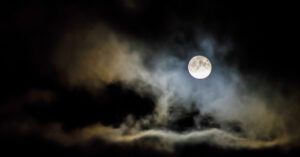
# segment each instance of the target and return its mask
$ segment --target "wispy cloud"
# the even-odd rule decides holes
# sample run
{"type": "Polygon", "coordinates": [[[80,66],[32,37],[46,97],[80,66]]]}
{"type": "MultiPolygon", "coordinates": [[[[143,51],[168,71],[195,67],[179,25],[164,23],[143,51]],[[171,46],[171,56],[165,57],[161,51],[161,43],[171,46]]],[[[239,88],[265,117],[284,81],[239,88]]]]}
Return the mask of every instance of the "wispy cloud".
{"type": "MultiPolygon", "coordinates": [[[[155,47],[155,52],[152,46],[122,34],[117,33],[102,23],[86,28],[74,29],[64,35],[53,57],[54,64],[61,74],[62,82],[68,84],[70,88],[85,87],[93,92],[107,84],[118,82],[142,95],[147,94],[153,95],[155,99],[155,109],[153,115],[146,115],[141,119],[133,120],[132,125],[128,127],[125,121],[118,129],[107,126],[97,125],[84,128],[71,134],[65,133],[58,128],[45,130],[45,136],[65,144],[79,143],[92,138],[100,138],[112,142],[125,142],[144,141],[148,138],[155,138],[165,146],[163,148],[172,150],[173,146],[177,144],[204,142],[224,147],[237,148],[258,148],[284,144],[299,136],[292,130],[299,130],[297,123],[299,116],[291,117],[297,100],[284,98],[277,89],[265,83],[256,83],[260,86],[253,87],[247,77],[238,72],[235,68],[228,65],[222,60],[225,55],[234,45],[229,41],[222,43],[217,42],[211,34],[202,32],[198,34],[194,41],[199,46],[194,48],[180,48],[180,51],[185,51],[185,57],[176,55],[176,49],[170,48],[163,43],[155,47]],[[174,132],[166,127],[157,128],[153,126],[166,126],[174,117],[170,111],[171,106],[182,107],[190,111],[196,110],[203,114],[207,114],[213,117],[221,127],[205,130],[194,129],[183,133],[174,132]],[[190,77],[187,71],[188,58],[197,54],[207,56],[212,62],[213,70],[209,78],[199,81],[190,77]],[[237,133],[228,128],[228,122],[239,122],[242,132],[237,133]],[[148,130],[140,129],[141,125],[147,125],[148,130]]],[[[200,117],[195,117],[195,126],[199,126],[198,122],[200,117]]]]}

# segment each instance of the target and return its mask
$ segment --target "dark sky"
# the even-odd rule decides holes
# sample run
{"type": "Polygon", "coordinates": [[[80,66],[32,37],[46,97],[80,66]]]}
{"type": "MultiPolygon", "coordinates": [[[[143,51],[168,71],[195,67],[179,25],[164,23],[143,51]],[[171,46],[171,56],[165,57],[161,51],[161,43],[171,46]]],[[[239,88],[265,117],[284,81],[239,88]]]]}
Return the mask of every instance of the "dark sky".
{"type": "MultiPolygon", "coordinates": [[[[247,156],[262,154],[280,156],[299,154],[299,149],[282,150],[278,147],[258,150],[228,150],[203,144],[178,146],[177,152],[173,154],[130,145],[114,145],[100,140],[96,140],[85,146],[78,146],[66,147],[44,138],[38,130],[25,134],[15,129],[16,125],[30,121],[34,121],[39,125],[44,125],[56,122],[63,124],[63,129],[67,132],[99,122],[104,125],[119,126],[128,114],[133,114],[137,119],[153,112],[155,100],[151,94],[142,96],[133,90],[125,87],[119,82],[108,84],[95,96],[83,88],[70,88],[62,82],[60,73],[53,64],[53,53],[56,49],[62,36],[66,31],[76,28],[86,27],[94,22],[101,21],[107,25],[116,32],[151,45],[155,49],[157,45],[172,44],[195,47],[194,40],[196,36],[195,28],[200,27],[202,31],[211,33],[217,41],[223,42],[230,40],[233,46],[224,59],[225,64],[236,66],[242,74],[255,76],[256,79],[268,82],[271,86],[280,84],[279,90],[288,96],[290,93],[299,92],[299,79],[300,81],[298,54],[298,19],[296,4],[283,3],[226,2],[175,0],[127,0],[107,0],[102,1],[91,1],[49,2],[31,1],[7,4],[2,4],[1,15],[1,74],[1,80],[0,142],[5,145],[1,149],[10,154],[45,156],[61,155],[70,156],[100,156],[105,155],[128,156],[149,156],[156,155],[167,156],[171,155],[186,156],[197,156],[205,154],[247,156]],[[180,31],[182,36],[175,36],[169,43],[164,42],[180,31]],[[36,94],[40,96],[37,101],[35,98],[36,94]],[[56,101],[47,101],[52,98],[56,101]]],[[[193,116],[201,113],[193,112],[170,124],[170,128],[181,131],[192,126],[193,116]]],[[[203,125],[210,127],[220,127],[212,122],[202,121],[203,125]]],[[[185,53],[173,54],[179,57],[184,57],[185,53]]]]}

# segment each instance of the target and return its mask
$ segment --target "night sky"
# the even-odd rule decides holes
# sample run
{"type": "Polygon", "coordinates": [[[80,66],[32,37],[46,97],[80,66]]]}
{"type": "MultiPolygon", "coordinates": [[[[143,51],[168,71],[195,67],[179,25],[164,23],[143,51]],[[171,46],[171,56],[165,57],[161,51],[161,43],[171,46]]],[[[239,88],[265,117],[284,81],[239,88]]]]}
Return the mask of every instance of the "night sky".
{"type": "Polygon", "coordinates": [[[43,156],[61,155],[66,156],[192,156],[215,155],[252,156],[256,155],[275,156],[299,156],[300,118],[300,85],[298,46],[298,18],[296,4],[270,3],[194,1],[184,0],[101,0],[95,1],[46,2],[32,1],[1,4],[1,67],[0,134],[2,156],[22,155],[43,156]],[[190,76],[187,69],[188,62],[194,55],[203,55],[210,59],[213,68],[211,74],[206,79],[198,80],[190,76]]]}

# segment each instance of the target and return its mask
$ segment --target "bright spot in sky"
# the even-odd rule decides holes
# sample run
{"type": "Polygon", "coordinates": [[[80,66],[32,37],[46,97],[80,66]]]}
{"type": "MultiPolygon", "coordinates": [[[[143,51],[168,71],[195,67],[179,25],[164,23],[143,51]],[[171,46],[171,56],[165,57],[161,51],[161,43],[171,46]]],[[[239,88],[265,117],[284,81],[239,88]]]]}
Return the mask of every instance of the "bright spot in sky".
{"type": "Polygon", "coordinates": [[[206,57],[202,56],[194,56],[189,62],[188,66],[188,70],[191,75],[192,76],[197,79],[203,79],[209,76],[212,70],[212,66],[210,61],[206,57]]]}

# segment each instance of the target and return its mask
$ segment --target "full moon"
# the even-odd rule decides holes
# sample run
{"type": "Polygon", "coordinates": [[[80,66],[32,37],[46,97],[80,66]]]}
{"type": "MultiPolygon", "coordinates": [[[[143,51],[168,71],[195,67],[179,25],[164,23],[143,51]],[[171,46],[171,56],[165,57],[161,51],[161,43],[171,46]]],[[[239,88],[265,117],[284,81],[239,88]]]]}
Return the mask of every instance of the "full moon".
{"type": "Polygon", "coordinates": [[[188,70],[191,75],[192,76],[197,79],[203,79],[209,76],[212,70],[212,66],[210,62],[207,57],[201,56],[194,56],[189,62],[188,66],[188,70]]]}

